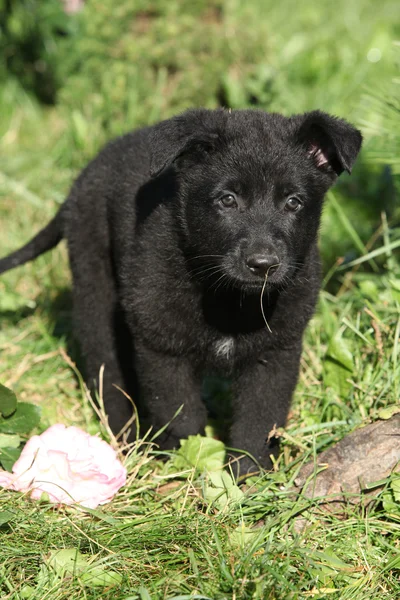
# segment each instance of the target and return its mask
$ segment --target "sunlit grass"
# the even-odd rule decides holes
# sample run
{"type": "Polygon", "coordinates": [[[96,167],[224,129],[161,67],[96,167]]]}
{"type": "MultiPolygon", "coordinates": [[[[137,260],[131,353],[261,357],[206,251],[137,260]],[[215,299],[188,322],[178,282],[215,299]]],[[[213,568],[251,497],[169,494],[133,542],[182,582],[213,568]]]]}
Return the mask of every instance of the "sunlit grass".
{"type": "MultiPolygon", "coordinates": [[[[325,263],[326,286],[306,336],[299,382],[275,471],[244,487],[245,501],[221,510],[203,500],[204,476],[193,470],[177,472],[172,461],[160,461],[156,447],[139,442],[125,459],[130,475],[128,485],[111,504],[93,512],[32,502],[17,493],[0,491],[0,588],[3,599],[135,599],[290,600],[311,598],[341,600],[392,600],[400,595],[400,512],[388,515],[378,498],[367,509],[349,505],[343,517],[320,513],[311,501],[293,493],[293,480],[300,465],[359,426],[379,417],[381,409],[398,404],[400,372],[400,302],[396,178],[379,161],[398,164],[397,142],[389,124],[393,122],[379,103],[366,101],[368,89],[377,93],[396,76],[391,43],[400,30],[394,12],[397,2],[309,2],[301,3],[245,2],[185,3],[157,1],[153,13],[146,16],[146,3],[138,2],[125,19],[126,2],[115,7],[113,26],[121,30],[105,45],[111,3],[88,3],[88,11],[97,18],[86,22],[87,33],[75,45],[84,58],[82,70],[67,77],[56,107],[44,109],[12,79],[0,87],[2,114],[0,125],[0,256],[18,247],[46,223],[64,199],[74,177],[107,138],[126,129],[168,116],[189,105],[255,106],[291,113],[319,107],[364,125],[366,148],[352,177],[345,176],[326,203],[321,242],[325,263]],[[119,589],[87,588],[76,578],[61,579],[46,568],[48,553],[59,548],[73,548],[100,560],[124,577],[119,589]],[[343,397],[326,384],[326,356],[331,340],[339,331],[353,355],[350,391],[343,397]],[[312,514],[308,529],[298,532],[295,519],[308,508],[312,514]],[[380,48],[380,61],[371,60],[370,48],[380,48]]],[[[99,429],[66,354],[73,355],[70,286],[65,245],[32,263],[0,277],[0,380],[14,389],[20,399],[37,403],[43,408],[42,428],[56,421],[79,425],[93,432],[99,429]]]]}

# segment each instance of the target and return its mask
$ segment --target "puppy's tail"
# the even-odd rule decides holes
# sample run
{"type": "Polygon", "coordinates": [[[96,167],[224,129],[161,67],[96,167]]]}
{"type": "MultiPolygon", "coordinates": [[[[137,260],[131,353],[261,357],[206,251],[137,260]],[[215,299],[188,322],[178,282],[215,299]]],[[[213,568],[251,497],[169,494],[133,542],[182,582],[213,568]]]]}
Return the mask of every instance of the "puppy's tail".
{"type": "Polygon", "coordinates": [[[63,237],[62,226],[61,209],[52,220],[30,241],[26,245],[0,260],[0,273],[2,273],[32,260],[56,246],[60,242],[63,237]]]}

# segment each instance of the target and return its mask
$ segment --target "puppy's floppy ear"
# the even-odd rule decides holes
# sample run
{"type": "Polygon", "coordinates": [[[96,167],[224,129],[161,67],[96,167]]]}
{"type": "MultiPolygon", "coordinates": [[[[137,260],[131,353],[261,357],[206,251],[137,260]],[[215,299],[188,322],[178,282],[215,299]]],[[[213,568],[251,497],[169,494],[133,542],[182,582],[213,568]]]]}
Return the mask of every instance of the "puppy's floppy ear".
{"type": "Polygon", "coordinates": [[[305,114],[298,130],[298,141],[303,145],[316,166],[322,170],[333,172],[339,175],[345,170],[350,173],[362,144],[362,136],[359,130],[358,130],[344,120],[331,116],[321,111],[316,110],[305,114]]]}
{"type": "Polygon", "coordinates": [[[218,134],[214,131],[210,130],[210,112],[205,109],[194,109],[165,121],[161,122],[153,127],[150,132],[150,151],[151,155],[150,166],[150,173],[151,177],[155,177],[162,171],[174,163],[178,158],[187,153],[194,152],[207,152],[212,148],[218,138],[218,134]]]}

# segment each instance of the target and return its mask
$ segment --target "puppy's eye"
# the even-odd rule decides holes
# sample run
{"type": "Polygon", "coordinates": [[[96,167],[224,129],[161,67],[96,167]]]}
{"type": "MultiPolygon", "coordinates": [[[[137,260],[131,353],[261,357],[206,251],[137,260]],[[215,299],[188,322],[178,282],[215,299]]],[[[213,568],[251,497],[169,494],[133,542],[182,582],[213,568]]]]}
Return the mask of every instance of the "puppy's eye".
{"type": "Polygon", "coordinates": [[[222,206],[226,208],[236,208],[238,207],[238,203],[236,198],[234,194],[229,193],[222,196],[219,201],[222,206]]]}
{"type": "Polygon", "coordinates": [[[292,212],[294,212],[298,211],[302,207],[302,203],[298,198],[294,197],[290,197],[286,202],[285,206],[285,210],[292,212]]]}

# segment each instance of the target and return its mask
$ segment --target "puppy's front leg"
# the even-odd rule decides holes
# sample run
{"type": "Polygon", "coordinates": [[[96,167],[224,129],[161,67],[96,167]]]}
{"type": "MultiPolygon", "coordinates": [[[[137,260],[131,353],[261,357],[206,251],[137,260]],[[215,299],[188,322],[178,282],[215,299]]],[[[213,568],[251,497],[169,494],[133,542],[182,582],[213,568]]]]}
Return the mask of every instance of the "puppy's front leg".
{"type": "MultiPolygon", "coordinates": [[[[258,362],[245,369],[237,378],[234,384],[234,422],[231,429],[230,444],[233,448],[246,450],[263,466],[267,468],[271,466],[270,454],[277,454],[278,448],[277,440],[273,438],[268,443],[268,434],[273,430],[274,426],[280,427],[285,425],[293,392],[297,381],[301,351],[301,343],[298,346],[283,350],[275,350],[268,353],[258,362]]],[[[247,457],[240,460],[240,474],[256,471],[254,462],[247,457]]]]}
{"type": "Polygon", "coordinates": [[[184,357],[176,357],[157,353],[147,347],[140,344],[135,348],[136,358],[136,368],[139,380],[141,401],[150,415],[154,433],[171,421],[167,428],[156,440],[163,449],[169,449],[179,446],[179,440],[198,433],[204,434],[207,418],[206,408],[201,400],[201,378],[195,372],[189,360],[184,357]],[[173,419],[174,415],[182,405],[181,412],[173,419]]]}

